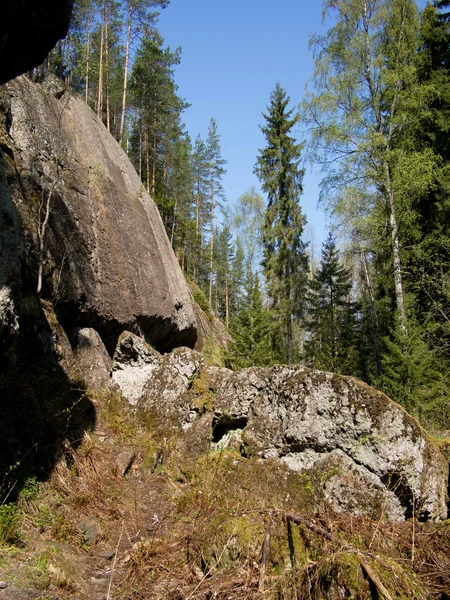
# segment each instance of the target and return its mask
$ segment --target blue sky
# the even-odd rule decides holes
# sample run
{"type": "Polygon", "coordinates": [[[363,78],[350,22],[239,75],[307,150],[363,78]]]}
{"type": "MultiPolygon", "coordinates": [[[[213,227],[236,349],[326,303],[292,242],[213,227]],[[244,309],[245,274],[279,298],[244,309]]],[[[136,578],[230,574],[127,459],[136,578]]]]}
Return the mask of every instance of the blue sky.
{"type": "MultiPolygon", "coordinates": [[[[259,127],[264,121],[261,112],[265,111],[271,92],[278,80],[291,97],[291,106],[297,105],[302,98],[307,80],[311,77],[313,66],[312,54],[308,47],[310,34],[323,31],[321,0],[171,0],[169,6],[161,12],[158,29],[171,49],[182,46],[181,64],[177,67],[175,79],[181,96],[193,105],[184,113],[184,120],[193,141],[198,134],[206,138],[210,117],[215,117],[221,139],[222,155],[228,162],[224,185],[228,202],[232,203],[253,184],[260,191],[259,182],[252,173],[259,147],[264,147],[264,138],[259,127]]],[[[301,203],[308,220],[307,237],[314,231],[314,254],[320,254],[321,243],[326,235],[326,221],[324,213],[317,207],[320,173],[307,164],[301,203]]]]}
{"type": "MultiPolygon", "coordinates": [[[[264,121],[261,112],[266,110],[270,95],[277,81],[287,90],[293,107],[301,100],[305,84],[312,71],[312,55],[308,48],[309,34],[322,30],[321,1],[314,0],[232,0],[171,0],[169,6],[160,14],[159,29],[166,42],[172,48],[182,46],[182,62],[177,68],[175,78],[180,94],[192,105],[184,114],[184,121],[193,141],[198,134],[206,138],[210,117],[215,117],[221,139],[222,155],[228,162],[224,185],[228,203],[232,203],[253,184],[260,191],[258,179],[252,173],[258,150],[264,146],[264,138],[259,127],[264,121]]],[[[323,213],[317,207],[319,177],[308,166],[304,182],[304,194],[301,202],[309,224],[315,228],[318,247],[324,238],[325,220],[323,213]]]]}

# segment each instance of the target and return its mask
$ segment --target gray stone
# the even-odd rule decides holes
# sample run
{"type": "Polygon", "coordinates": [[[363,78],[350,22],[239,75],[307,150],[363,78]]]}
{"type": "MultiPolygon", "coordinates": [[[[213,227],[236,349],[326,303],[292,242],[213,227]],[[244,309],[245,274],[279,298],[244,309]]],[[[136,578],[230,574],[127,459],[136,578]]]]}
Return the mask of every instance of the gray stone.
{"type": "Polygon", "coordinates": [[[394,522],[414,513],[422,519],[445,519],[447,515],[446,497],[448,473],[447,463],[420,425],[399,406],[380,392],[355,379],[294,366],[279,366],[268,369],[251,368],[236,372],[206,365],[199,354],[187,348],[180,348],[168,355],[160,355],[133,334],[123,334],[114,356],[112,376],[127,401],[137,409],[148,412],[166,425],[170,423],[184,433],[184,442],[180,440],[180,447],[186,455],[204,451],[208,447],[236,449],[249,457],[279,460],[293,471],[309,471],[316,481],[321,481],[320,494],[335,510],[356,514],[383,515],[394,522]]]}
{"type": "Polygon", "coordinates": [[[47,232],[44,262],[44,290],[54,299],[59,320],[67,331],[76,326],[90,327],[97,331],[108,349],[112,352],[122,331],[128,329],[143,336],[162,352],[181,345],[194,346],[197,338],[196,322],[188,288],[166,234],[157,207],[145,190],[129,159],[93,112],[82,99],[67,92],[59,99],[24,76],[6,84],[10,113],[9,135],[14,146],[14,160],[21,197],[16,203],[24,227],[27,249],[28,272],[37,273],[38,260],[36,227],[38,204],[35,199],[51,198],[51,214],[47,232]]]}
{"type": "MultiPolygon", "coordinates": [[[[446,489],[448,473],[446,462],[419,424],[400,407],[380,392],[355,379],[298,367],[275,367],[271,369],[247,369],[229,376],[220,384],[214,399],[214,417],[216,429],[222,427],[223,436],[237,424],[244,424],[242,437],[247,455],[282,459],[289,467],[297,469],[314,467],[317,460],[338,450],[350,460],[354,477],[361,477],[364,468],[366,481],[380,482],[397,497],[406,511],[414,510],[423,518],[446,519],[446,489]]],[[[392,505],[391,519],[398,519],[398,509],[392,505]]]]}
{"type": "Polygon", "coordinates": [[[160,363],[161,355],[150,347],[143,339],[129,332],[125,332],[120,339],[114,354],[111,371],[111,381],[117,385],[125,399],[133,406],[137,405],[138,401],[143,397],[144,390],[153,373],[158,369],[160,363]]]}
{"type": "Polygon", "coordinates": [[[400,521],[405,519],[405,508],[393,491],[389,490],[376,475],[355,463],[349,456],[338,449],[320,457],[311,465],[310,472],[321,486],[325,501],[337,512],[358,516],[367,515],[376,520],[384,517],[392,521],[400,521]]]}
{"type": "Polygon", "coordinates": [[[180,424],[186,425],[194,421],[197,415],[194,405],[187,407],[184,396],[188,389],[192,380],[196,375],[203,361],[200,354],[188,348],[177,348],[172,353],[165,355],[160,354],[148,346],[142,339],[131,333],[126,333],[122,335],[113,358],[111,377],[112,382],[116,384],[124,397],[131,405],[143,410],[157,414],[160,418],[172,420],[179,419],[180,424]]]}
{"type": "Polygon", "coordinates": [[[97,517],[93,516],[89,516],[81,521],[77,524],[77,528],[83,535],[87,544],[91,546],[95,545],[97,541],[98,535],[98,521],[97,517]]]}
{"type": "Polygon", "coordinates": [[[73,366],[73,371],[78,372],[89,388],[96,390],[108,386],[110,382],[109,374],[111,363],[111,359],[99,335],[94,329],[88,328],[75,328],[70,334],[70,339],[72,344],[74,361],[73,366]]]}
{"type": "Polygon", "coordinates": [[[8,180],[14,171],[13,162],[9,153],[10,149],[8,145],[10,141],[7,136],[7,120],[1,112],[3,101],[0,90],[0,384],[2,376],[15,364],[15,355],[14,351],[19,329],[19,325],[17,305],[20,300],[21,277],[20,264],[23,248],[20,232],[19,219],[16,206],[10,190],[8,180]]]}
{"type": "Polygon", "coordinates": [[[119,475],[124,476],[128,473],[134,462],[136,455],[134,450],[129,449],[125,449],[118,454],[116,458],[116,464],[119,475]]]}

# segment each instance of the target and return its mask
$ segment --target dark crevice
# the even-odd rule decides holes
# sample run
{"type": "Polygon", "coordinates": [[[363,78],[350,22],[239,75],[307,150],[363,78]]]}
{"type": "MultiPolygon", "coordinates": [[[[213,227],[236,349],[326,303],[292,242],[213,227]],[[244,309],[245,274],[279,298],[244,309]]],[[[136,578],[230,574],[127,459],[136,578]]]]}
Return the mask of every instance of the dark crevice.
{"type": "Polygon", "coordinates": [[[214,443],[218,443],[228,432],[235,430],[242,430],[246,427],[249,419],[244,417],[240,418],[234,418],[227,415],[223,415],[217,418],[214,418],[212,426],[212,439],[214,443]]]}
{"type": "MultiPolygon", "coordinates": [[[[410,487],[403,476],[396,472],[391,472],[383,475],[380,478],[385,486],[396,495],[401,504],[405,509],[405,519],[413,518],[416,508],[413,494],[410,487]]],[[[428,520],[428,513],[423,513],[419,515],[419,520],[424,522],[428,520]]]]}
{"type": "Polygon", "coordinates": [[[280,451],[280,457],[283,457],[289,454],[294,453],[301,453],[307,450],[312,450],[319,454],[327,454],[333,451],[322,446],[318,444],[312,443],[290,443],[283,445],[280,451]]]}

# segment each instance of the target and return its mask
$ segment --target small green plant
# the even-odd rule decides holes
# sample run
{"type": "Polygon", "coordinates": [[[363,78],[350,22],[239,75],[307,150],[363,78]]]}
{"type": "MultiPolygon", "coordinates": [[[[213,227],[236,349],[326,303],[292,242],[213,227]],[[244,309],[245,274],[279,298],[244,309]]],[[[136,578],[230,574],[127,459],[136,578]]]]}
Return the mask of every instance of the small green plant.
{"type": "Polygon", "coordinates": [[[46,555],[47,554],[38,554],[35,558],[35,563],[34,567],[37,574],[42,577],[47,575],[48,563],[48,559],[46,555]]]}
{"type": "Polygon", "coordinates": [[[25,481],[23,485],[22,490],[20,495],[23,500],[30,501],[32,500],[38,495],[40,483],[35,476],[29,476],[25,481]]]}
{"type": "Polygon", "coordinates": [[[200,288],[195,288],[193,291],[193,299],[204,312],[209,315],[211,313],[211,309],[207,300],[204,294],[200,288]]]}
{"type": "Polygon", "coordinates": [[[17,537],[17,524],[18,510],[16,504],[5,504],[0,506],[0,545],[4,545],[15,541],[17,537]]]}

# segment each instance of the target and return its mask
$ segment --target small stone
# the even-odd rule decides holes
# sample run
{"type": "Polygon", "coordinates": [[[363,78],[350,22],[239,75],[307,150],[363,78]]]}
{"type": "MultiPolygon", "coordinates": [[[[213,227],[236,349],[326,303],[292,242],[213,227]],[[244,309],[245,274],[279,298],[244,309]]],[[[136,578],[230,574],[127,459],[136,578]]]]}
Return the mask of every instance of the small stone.
{"type": "Polygon", "coordinates": [[[84,536],[85,540],[88,545],[95,545],[97,540],[98,534],[98,522],[97,517],[91,516],[78,523],[77,528],[84,536]]]}
{"type": "Polygon", "coordinates": [[[115,555],[115,551],[114,551],[110,549],[106,549],[98,552],[97,556],[100,558],[103,558],[107,560],[111,560],[113,559],[115,555]]]}
{"type": "Polygon", "coordinates": [[[119,475],[125,476],[130,469],[135,459],[135,454],[134,450],[129,450],[129,449],[121,452],[116,458],[116,463],[119,475]]]}
{"type": "Polygon", "coordinates": [[[4,589],[8,587],[8,583],[4,581],[0,581],[0,589],[4,589]]]}

